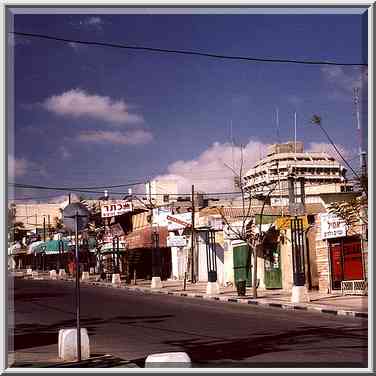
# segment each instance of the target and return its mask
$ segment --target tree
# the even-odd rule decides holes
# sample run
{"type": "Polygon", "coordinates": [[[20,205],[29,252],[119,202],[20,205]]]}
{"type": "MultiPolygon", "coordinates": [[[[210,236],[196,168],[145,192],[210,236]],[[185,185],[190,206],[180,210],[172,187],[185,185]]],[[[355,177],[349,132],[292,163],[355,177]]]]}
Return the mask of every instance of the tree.
{"type": "Polygon", "coordinates": [[[24,226],[23,222],[17,221],[16,220],[16,208],[15,204],[11,204],[11,205],[8,209],[8,231],[9,237],[11,241],[17,241],[22,239],[23,234],[24,230],[24,226]]]}
{"type": "Polygon", "coordinates": [[[329,212],[336,215],[343,220],[344,220],[348,228],[358,224],[363,224],[368,226],[368,220],[367,213],[368,201],[366,196],[360,196],[362,197],[357,197],[348,201],[344,201],[334,202],[329,205],[329,212]]]}
{"type": "Polygon", "coordinates": [[[223,208],[218,208],[219,214],[221,215],[222,219],[236,240],[240,240],[247,244],[250,255],[253,260],[252,285],[252,292],[253,298],[257,298],[257,259],[263,247],[263,242],[265,238],[265,234],[262,230],[263,215],[266,203],[270,200],[270,194],[276,189],[276,184],[270,186],[268,192],[264,194],[252,196],[252,192],[247,190],[244,185],[244,178],[243,174],[244,164],[244,146],[240,144],[240,161],[239,172],[227,165],[226,165],[234,174],[237,185],[240,190],[242,206],[241,208],[242,213],[240,225],[236,225],[225,214],[223,208]],[[252,199],[257,199],[263,202],[261,210],[259,214],[260,218],[259,228],[257,232],[255,216],[252,206],[252,199]]]}

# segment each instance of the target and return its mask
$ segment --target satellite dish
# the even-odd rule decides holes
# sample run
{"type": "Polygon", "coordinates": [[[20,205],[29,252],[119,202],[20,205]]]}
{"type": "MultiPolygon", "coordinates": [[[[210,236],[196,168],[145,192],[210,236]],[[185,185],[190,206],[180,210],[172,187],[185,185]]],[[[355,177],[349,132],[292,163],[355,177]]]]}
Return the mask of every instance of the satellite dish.
{"type": "Polygon", "coordinates": [[[89,218],[90,213],[86,206],[81,203],[73,203],[66,206],[63,211],[63,221],[65,226],[68,230],[75,231],[76,225],[75,221],[76,213],[77,215],[77,225],[78,231],[82,231],[88,224],[89,218]]]}

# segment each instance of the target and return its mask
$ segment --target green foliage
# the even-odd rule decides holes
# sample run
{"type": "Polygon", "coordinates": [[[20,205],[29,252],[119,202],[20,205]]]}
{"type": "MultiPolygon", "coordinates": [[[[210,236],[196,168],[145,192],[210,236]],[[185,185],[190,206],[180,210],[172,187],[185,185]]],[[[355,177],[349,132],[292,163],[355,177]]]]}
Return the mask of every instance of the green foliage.
{"type": "Polygon", "coordinates": [[[329,205],[329,212],[336,215],[340,218],[344,220],[348,226],[352,226],[361,222],[368,224],[367,213],[367,207],[368,203],[367,201],[367,197],[357,197],[357,198],[347,201],[334,202],[329,205]]]}

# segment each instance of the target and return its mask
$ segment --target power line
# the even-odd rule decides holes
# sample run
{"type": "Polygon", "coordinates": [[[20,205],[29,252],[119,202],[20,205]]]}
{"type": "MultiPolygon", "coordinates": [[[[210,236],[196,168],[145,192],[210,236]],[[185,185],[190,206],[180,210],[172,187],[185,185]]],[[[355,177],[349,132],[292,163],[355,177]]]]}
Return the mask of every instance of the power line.
{"type": "Polygon", "coordinates": [[[238,60],[259,62],[282,63],[287,63],[311,65],[324,65],[347,66],[368,66],[368,63],[341,63],[330,61],[313,61],[289,59],[283,59],[261,58],[229,55],[225,55],[189,50],[182,50],[166,49],[143,46],[135,46],[122,44],[103,42],[89,41],[65,38],[42,34],[18,32],[9,32],[13,34],[28,37],[33,37],[43,39],[59,41],[67,43],[74,43],[86,45],[90,45],[107,47],[125,49],[147,51],[151,52],[175,54],[200,56],[219,59],[238,60]]]}

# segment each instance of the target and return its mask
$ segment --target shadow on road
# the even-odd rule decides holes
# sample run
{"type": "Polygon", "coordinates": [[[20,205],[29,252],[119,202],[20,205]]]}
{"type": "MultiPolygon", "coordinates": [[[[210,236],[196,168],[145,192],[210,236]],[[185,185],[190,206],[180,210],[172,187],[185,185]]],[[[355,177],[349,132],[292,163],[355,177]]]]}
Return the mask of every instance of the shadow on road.
{"type": "MultiPolygon", "coordinates": [[[[49,324],[32,323],[30,324],[16,324],[14,334],[14,351],[29,348],[57,344],[58,340],[58,335],[59,329],[70,328],[76,328],[76,319],[65,320],[49,324]]],[[[174,315],[152,315],[148,316],[117,316],[106,319],[100,318],[80,318],[81,326],[87,329],[89,336],[95,335],[97,329],[104,326],[109,323],[114,324],[123,324],[125,325],[143,323],[160,323],[166,320],[174,317],[174,315]]]]}
{"type": "MultiPolygon", "coordinates": [[[[262,364],[249,362],[249,358],[255,357],[262,354],[273,353],[290,352],[297,349],[310,352],[310,355],[322,353],[325,349],[320,341],[338,339],[351,343],[351,349],[353,349],[355,344],[350,341],[356,341],[360,344],[357,347],[363,350],[362,357],[360,357],[358,362],[348,363],[341,362],[341,359],[334,359],[329,364],[324,362],[312,363],[311,367],[367,367],[367,328],[363,328],[358,330],[340,328],[336,329],[324,327],[320,328],[314,327],[307,327],[296,330],[285,331],[281,334],[261,334],[244,338],[216,340],[197,340],[193,339],[166,341],[166,344],[175,346],[188,353],[196,367],[203,367],[207,364],[215,362],[219,366],[225,366],[231,363],[231,367],[288,367],[291,363],[262,364]],[[321,343],[320,347],[314,345],[317,343],[321,343]]],[[[340,347],[337,346],[337,350],[345,349],[347,345],[340,347]]],[[[330,346],[329,344],[327,350],[334,350],[330,346]]],[[[302,366],[306,367],[308,363],[304,362],[302,366]]],[[[298,363],[294,363],[295,368],[298,363]]]]}

